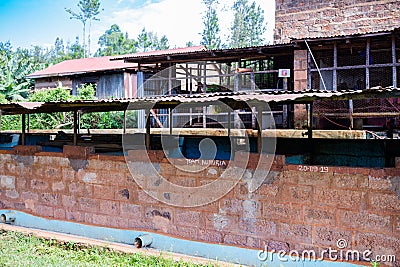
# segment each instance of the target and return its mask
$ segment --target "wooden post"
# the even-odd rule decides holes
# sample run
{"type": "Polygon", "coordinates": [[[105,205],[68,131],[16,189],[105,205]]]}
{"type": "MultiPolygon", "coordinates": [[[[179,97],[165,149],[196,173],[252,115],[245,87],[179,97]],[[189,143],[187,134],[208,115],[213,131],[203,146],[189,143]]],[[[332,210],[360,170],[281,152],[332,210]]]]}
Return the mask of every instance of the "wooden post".
{"type": "Polygon", "coordinates": [[[22,138],[21,143],[23,145],[25,145],[26,141],[25,143],[26,139],[25,141],[26,133],[26,115],[24,114],[20,115],[22,116],[22,131],[21,140],[22,138]]]}
{"type": "Polygon", "coordinates": [[[0,108],[0,133],[2,130],[2,111],[0,108]]]}
{"type": "Polygon", "coordinates": [[[126,110],[124,110],[123,115],[123,134],[126,134],[126,127],[127,129],[126,122],[126,118],[127,114],[126,116],[126,110]]]}
{"type": "Polygon", "coordinates": [[[28,118],[27,123],[27,132],[30,133],[30,114],[27,114],[28,118]]]}
{"type": "Polygon", "coordinates": [[[231,134],[231,110],[228,110],[228,138],[231,134]]]}
{"type": "Polygon", "coordinates": [[[207,120],[206,115],[206,111],[207,107],[205,105],[203,108],[203,115],[202,113],[203,121],[203,128],[206,128],[206,118],[207,120]]]}
{"type": "Polygon", "coordinates": [[[309,125],[308,134],[308,138],[311,139],[313,138],[313,130],[312,132],[313,124],[313,103],[312,101],[309,105],[309,125]]]}
{"type": "MultiPolygon", "coordinates": [[[[282,123],[283,128],[288,128],[288,106],[287,104],[283,104],[283,108],[282,123]]],[[[288,89],[288,79],[289,78],[285,77],[283,79],[283,88],[286,92],[288,89]]]]}
{"type": "Polygon", "coordinates": [[[257,109],[257,131],[258,129],[257,138],[257,149],[258,153],[262,153],[262,131],[263,127],[262,120],[262,111],[263,111],[261,106],[258,106],[257,109]]]}
{"type": "Polygon", "coordinates": [[[173,109],[169,108],[169,132],[171,136],[173,132],[173,109]]]}
{"type": "Polygon", "coordinates": [[[73,113],[73,145],[76,146],[77,144],[77,138],[78,122],[78,114],[77,110],[74,110],[73,113]]]}
{"type": "Polygon", "coordinates": [[[353,100],[349,100],[349,115],[350,125],[350,129],[353,129],[354,127],[353,111],[354,110],[353,105],[353,100]]]}
{"type": "Polygon", "coordinates": [[[147,110],[146,111],[146,128],[145,141],[146,149],[149,150],[150,150],[150,140],[151,142],[150,133],[151,129],[150,118],[150,109],[149,109],[147,110]]]}
{"type": "Polygon", "coordinates": [[[396,59],[397,61],[396,54],[396,39],[394,34],[392,34],[392,65],[393,63],[392,71],[393,79],[392,86],[395,88],[397,88],[397,76],[396,59]]]}

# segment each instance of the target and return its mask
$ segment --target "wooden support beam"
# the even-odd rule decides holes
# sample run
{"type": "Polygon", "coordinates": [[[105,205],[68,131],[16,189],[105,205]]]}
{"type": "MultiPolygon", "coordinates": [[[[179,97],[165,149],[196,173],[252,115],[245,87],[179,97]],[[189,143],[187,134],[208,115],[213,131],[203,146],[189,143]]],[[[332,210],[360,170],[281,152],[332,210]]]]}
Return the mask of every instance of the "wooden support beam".
{"type": "Polygon", "coordinates": [[[149,150],[150,150],[150,144],[151,138],[150,134],[151,130],[150,117],[150,110],[146,110],[146,128],[145,141],[146,149],[149,150]]]}
{"type": "Polygon", "coordinates": [[[258,129],[257,138],[257,149],[258,153],[262,153],[262,131],[263,127],[262,120],[262,114],[263,110],[261,106],[258,106],[257,109],[257,131],[258,129]]]}
{"type": "Polygon", "coordinates": [[[169,131],[170,135],[172,135],[173,129],[173,109],[169,108],[169,115],[168,113],[169,117],[169,131]]]}
{"type": "Polygon", "coordinates": [[[21,143],[23,145],[25,145],[26,141],[26,115],[24,114],[20,115],[22,116],[22,126],[21,124],[22,128],[21,143]]]}
{"type": "Polygon", "coordinates": [[[231,134],[231,111],[229,108],[228,113],[228,138],[231,134]]]}
{"type": "Polygon", "coordinates": [[[157,115],[152,108],[150,111],[159,127],[162,128],[164,127],[162,123],[159,119],[157,115]]]}
{"type": "Polygon", "coordinates": [[[76,146],[77,144],[77,139],[78,123],[78,114],[77,110],[74,110],[73,113],[73,145],[76,146]]]}
{"type": "Polygon", "coordinates": [[[126,126],[126,121],[127,115],[126,114],[126,110],[124,110],[123,115],[123,134],[126,134],[127,124],[126,126]]]}

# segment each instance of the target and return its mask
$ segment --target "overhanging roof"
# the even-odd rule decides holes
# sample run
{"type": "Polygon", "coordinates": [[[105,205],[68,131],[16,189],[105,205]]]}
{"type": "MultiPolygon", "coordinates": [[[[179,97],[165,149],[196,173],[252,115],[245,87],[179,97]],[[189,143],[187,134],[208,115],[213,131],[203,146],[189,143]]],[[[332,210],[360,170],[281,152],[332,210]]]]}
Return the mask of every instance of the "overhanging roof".
{"type": "Polygon", "coordinates": [[[229,106],[233,109],[239,109],[251,106],[261,106],[274,103],[310,103],[316,100],[344,100],[355,99],[378,98],[400,98],[400,89],[394,88],[376,88],[367,90],[342,91],[338,92],[330,91],[313,90],[303,91],[275,91],[266,93],[254,92],[211,93],[207,94],[179,95],[151,97],[135,99],[116,99],[68,101],[64,102],[20,102],[5,104],[0,104],[0,110],[4,115],[61,112],[75,111],[79,110],[83,112],[98,112],[132,110],[159,108],[173,108],[181,104],[189,104],[192,106],[204,106],[219,103],[223,103],[229,106]]]}
{"type": "Polygon", "coordinates": [[[282,44],[280,45],[271,45],[237,48],[221,49],[211,50],[193,51],[165,54],[153,54],[145,55],[135,54],[127,56],[113,58],[112,60],[123,60],[128,63],[150,64],[159,63],[176,63],[200,61],[224,61],[222,62],[234,61],[240,59],[244,59],[261,58],[265,56],[269,56],[290,54],[293,49],[293,44],[282,44]]]}

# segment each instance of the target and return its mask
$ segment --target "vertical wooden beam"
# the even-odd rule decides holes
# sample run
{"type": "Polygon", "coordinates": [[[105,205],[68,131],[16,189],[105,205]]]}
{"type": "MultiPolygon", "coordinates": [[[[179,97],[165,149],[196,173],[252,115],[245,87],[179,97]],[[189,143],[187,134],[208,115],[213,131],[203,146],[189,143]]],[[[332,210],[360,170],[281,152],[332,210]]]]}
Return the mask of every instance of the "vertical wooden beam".
{"type": "Polygon", "coordinates": [[[309,105],[309,125],[308,134],[308,138],[311,139],[313,138],[313,129],[312,131],[313,127],[313,103],[312,101],[309,105]]]}
{"type": "Polygon", "coordinates": [[[392,86],[395,88],[397,88],[397,78],[396,57],[396,39],[394,34],[392,34],[392,60],[393,68],[392,66],[393,77],[392,82],[393,80],[392,86]]]}
{"type": "Polygon", "coordinates": [[[23,145],[25,145],[26,141],[25,139],[26,137],[26,115],[24,114],[20,115],[22,116],[22,131],[21,140],[22,138],[21,143],[23,145]]]}
{"type": "Polygon", "coordinates": [[[228,130],[228,138],[231,134],[231,111],[229,108],[228,113],[228,126],[227,124],[228,130]]]}
{"type": "Polygon", "coordinates": [[[354,127],[353,111],[354,110],[353,105],[353,100],[349,100],[349,115],[350,125],[350,129],[353,129],[354,127]]]}
{"type": "Polygon", "coordinates": [[[73,113],[73,145],[76,146],[77,144],[77,138],[78,122],[78,114],[77,110],[74,110],[73,113]]]}
{"type": "Polygon", "coordinates": [[[367,38],[366,49],[366,76],[365,85],[366,85],[365,89],[369,89],[370,87],[370,75],[369,71],[370,59],[370,38],[367,38]]]}
{"type": "Polygon", "coordinates": [[[2,111],[0,108],[0,133],[2,130],[2,118],[3,114],[2,116],[2,111]]]}
{"type": "Polygon", "coordinates": [[[169,124],[169,132],[171,136],[173,132],[173,109],[169,108],[169,118],[168,116],[169,124]]]}
{"type": "Polygon", "coordinates": [[[335,40],[334,45],[334,49],[333,54],[334,52],[333,58],[334,56],[333,68],[334,66],[333,73],[333,84],[332,82],[333,91],[337,91],[337,70],[338,62],[337,58],[338,52],[337,47],[337,43],[335,40]]]}
{"type": "Polygon", "coordinates": [[[207,85],[207,70],[206,72],[207,68],[207,61],[204,61],[203,67],[204,65],[203,76],[203,93],[206,93],[207,85]]]}
{"type": "Polygon", "coordinates": [[[258,132],[257,137],[257,149],[258,153],[262,153],[262,131],[263,127],[262,120],[262,115],[263,109],[262,111],[262,106],[258,106],[257,109],[257,128],[258,132]]]}
{"type": "Polygon", "coordinates": [[[202,114],[203,112],[202,117],[203,115],[203,128],[206,128],[206,118],[207,120],[206,115],[207,108],[205,105],[203,108],[202,114]]]}
{"type": "Polygon", "coordinates": [[[150,150],[150,140],[151,142],[150,134],[151,130],[150,117],[150,109],[147,109],[146,112],[146,128],[145,141],[146,149],[149,150],[150,150]]]}
{"type": "Polygon", "coordinates": [[[126,121],[127,115],[126,114],[126,110],[124,110],[123,115],[123,134],[126,134],[127,124],[126,126],[126,121]]]}
{"type": "Polygon", "coordinates": [[[27,132],[30,133],[30,114],[27,114],[28,118],[27,116],[27,132]]]}

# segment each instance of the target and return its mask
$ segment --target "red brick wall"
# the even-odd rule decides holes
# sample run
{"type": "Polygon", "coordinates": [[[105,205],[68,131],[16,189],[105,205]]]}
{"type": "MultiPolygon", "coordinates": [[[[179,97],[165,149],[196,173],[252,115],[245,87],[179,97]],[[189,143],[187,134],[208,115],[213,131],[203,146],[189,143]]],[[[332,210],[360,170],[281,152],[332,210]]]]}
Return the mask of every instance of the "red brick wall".
{"type": "MultiPolygon", "coordinates": [[[[369,249],[382,254],[395,254],[400,259],[400,160],[395,168],[379,169],[312,166],[285,165],[283,156],[276,156],[270,174],[262,186],[254,193],[248,192],[246,180],[241,182],[229,193],[221,199],[208,205],[194,208],[184,208],[169,206],[151,198],[137,185],[129,172],[123,157],[111,156],[88,155],[89,149],[78,149],[76,153],[72,153],[73,147],[66,148],[64,153],[49,153],[27,147],[19,147],[14,151],[1,151],[0,156],[0,208],[8,208],[22,211],[44,217],[110,227],[147,230],[194,240],[221,243],[259,249],[268,244],[270,249],[300,250],[313,248],[317,251],[330,246],[334,248],[337,239],[344,238],[349,242],[350,248],[362,250],[369,249]]],[[[161,174],[174,182],[192,186],[196,186],[215,178],[205,175],[188,175],[170,165],[161,152],[155,151],[150,156],[154,162],[159,162],[161,174]]],[[[257,154],[251,154],[247,170],[250,175],[257,160],[257,154]]],[[[224,172],[224,167],[213,167],[212,175],[224,172]]]]}
{"type": "Polygon", "coordinates": [[[373,32],[392,29],[400,26],[400,19],[399,15],[400,9],[400,1],[396,0],[334,0],[330,1],[310,0],[276,0],[276,13],[275,36],[274,38],[276,43],[284,43],[290,41],[290,38],[300,39],[308,37],[325,37],[335,35],[347,35],[351,34],[373,32]]]}

